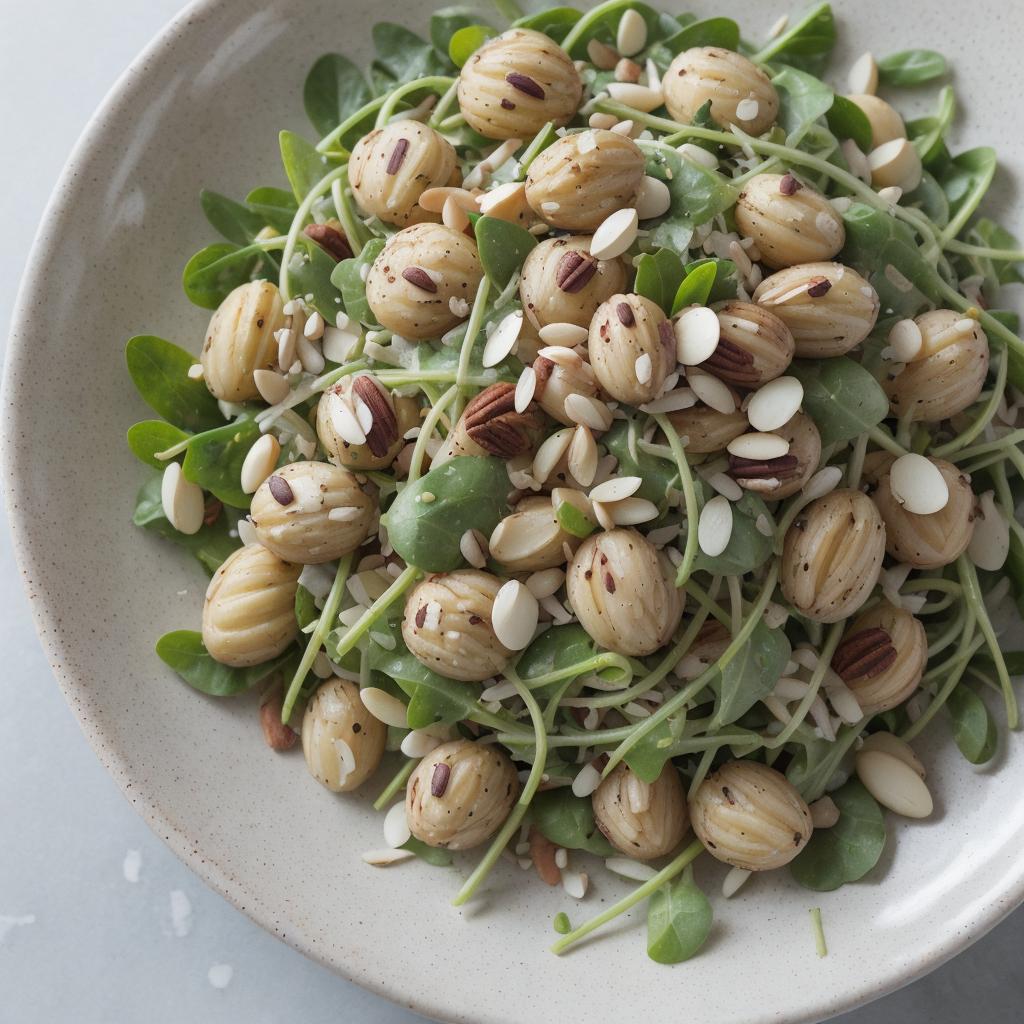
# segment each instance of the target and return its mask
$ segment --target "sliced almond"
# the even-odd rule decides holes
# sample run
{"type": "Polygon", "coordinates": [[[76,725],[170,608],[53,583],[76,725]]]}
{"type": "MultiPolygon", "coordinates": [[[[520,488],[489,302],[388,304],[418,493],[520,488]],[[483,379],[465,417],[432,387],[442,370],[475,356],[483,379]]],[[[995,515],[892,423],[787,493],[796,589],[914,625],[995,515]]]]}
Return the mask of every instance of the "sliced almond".
{"type": "Polygon", "coordinates": [[[606,86],[608,93],[614,100],[643,113],[648,113],[656,109],[664,103],[663,92],[659,89],[653,89],[647,86],[631,83],[612,82],[606,86]]]}
{"type": "Polygon", "coordinates": [[[880,750],[863,750],[857,754],[855,761],[857,775],[865,787],[880,804],[898,814],[912,818],[927,818],[933,811],[933,800],[927,786],[914,769],[902,760],[880,750]]]}
{"type": "Polygon", "coordinates": [[[290,393],[291,389],[287,379],[282,375],[274,371],[266,369],[256,369],[253,375],[255,385],[261,396],[269,405],[276,405],[286,399],[290,393]]]}
{"type": "Polygon", "coordinates": [[[162,508],[167,519],[178,532],[188,535],[196,534],[203,525],[205,513],[205,502],[202,489],[196,484],[186,479],[182,472],[180,463],[172,460],[162,474],[161,489],[162,508]]]}
{"type": "Polygon", "coordinates": [[[280,456],[281,447],[276,437],[271,434],[263,434],[250,448],[242,464],[240,475],[241,490],[247,494],[253,494],[274,471],[280,456]]]}
{"type": "Polygon", "coordinates": [[[590,251],[592,256],[599,260],[608,260],[622,255],[635,241],[638,231],[638,218],[637,209],[625,208],[612,214],[603,221],[595,231],[591,241],[590,251]]]}
{"type": "Polygon", "coordinates": [[[799,410],[803,400],[804,393],[802,383],[794,376],[781,376],[765,384],[751,396],[747,409],[748,421],[757,431],[766,432],[778,429],[786,424],[799,410]]]}
{"type": "Polygon", "coordinates": [[[789,452],[790,443],[779,435],[769,433],[755,432],[741,435],[728,443],[727,451],[736,457],[759,461],[767,461],[782,457],[789,452]]]}
{"type": "Polygon", "coordinates": [[[514,651],[523,650],[531,642],[538,622],[539,608],[537,600],[524,585],[517,580],[508,580],[499,590],[495,598],[492,609],[492,627],[497,638],[507,649],[514,651]]]}
{"type": "Polygon", "coordinates": [[[708,307],[692,307],[677,318],[674,324],[678,361],[685,366],[697,365],[704,362],[714,354],[720,339],[721,324],[716,313],[708,307]]]}

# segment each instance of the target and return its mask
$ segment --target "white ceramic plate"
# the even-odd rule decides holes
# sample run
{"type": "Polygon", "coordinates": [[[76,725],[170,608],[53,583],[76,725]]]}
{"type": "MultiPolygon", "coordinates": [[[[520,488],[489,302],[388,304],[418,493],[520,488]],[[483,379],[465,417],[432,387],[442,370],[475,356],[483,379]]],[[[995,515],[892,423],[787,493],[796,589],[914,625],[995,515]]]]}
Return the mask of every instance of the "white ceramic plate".
{"type": "MultiPolygon", "coordinates": [[[[280,128],[308,131],[300,104],[307,66],[326,48],[366,59],[371,24],[384,10],[369,0],[223,0],[196,4],[179,17],[132,66],[106,100],[76,149],[42,223],[16,313],[6,375],[4,444],[7,502],[41,638],[63,689],[97,753],[153,828],[194,870],[270,931],[359,984],[437,1018],[486,1024],[558,1019],[565,1024],[677,1019],[711,1024],[814,1021],[887,992],[931,969],[983,934],[1018,903],[1024,890],[1024,807],[1018,793],[1024,753],[1017,735],[992,771],[972,771],[950,745],[940,724],[921,746],[938,806],[932,821],[912,825],[893,822],[885,862],[869,881],[821,896],[795,888],[784,873],[757,880],[731,901],[717,900],[713,939],[697,960],[669,970],[646,959],[638,912],[560,960],[549,954],[552,915],[563,909],[578,923],[628,887],[600,872],[582,906],[503,864],[470,909],[455,912],[448,904],[466,867],[442,872],[413,862],[381,871],[362,864],[359,853],[382,845],[381,820],[363,801],[338,798],[310,782],[300,757],[275,758],[263,747],[252,700],[210,701],[179,682],[153,655],[153,640],[168,629],[197,626],[205,581],[195,563],[130,524],[131,501],[144,473],[123,444],[126,427],[146,414],[124,371],[123,342],[134,333],[156,333],[198,350],[207,314],[190,306],[177,285],[186,257],[213,237],[197,206],[201,186],[240,196],[255,184],[283,183],[274,152],[280,128]],[[831,955],[816,958],[807,909],[820,904],[831,955]]],[[[964,115],[960,142],[998,144],[1004,167],[997,192],[1008,196],[1009,168],[1024,168],[1017,44],[1024,28],[1024,8],[995,0],[978,4],[861,0],[837,3],[846,55],[930,45],[952,58],[964,115]]],[[[760,4],[734,3],[701,12],[734,14],[749,35],[762,34],[781,12],[760,4]]],[[[431,4],[416,0],[402,6],[414,28],[424,28],[431,4]]],[[[714,890],[721,875],[704,863],[699,875],[714,890]]]]}

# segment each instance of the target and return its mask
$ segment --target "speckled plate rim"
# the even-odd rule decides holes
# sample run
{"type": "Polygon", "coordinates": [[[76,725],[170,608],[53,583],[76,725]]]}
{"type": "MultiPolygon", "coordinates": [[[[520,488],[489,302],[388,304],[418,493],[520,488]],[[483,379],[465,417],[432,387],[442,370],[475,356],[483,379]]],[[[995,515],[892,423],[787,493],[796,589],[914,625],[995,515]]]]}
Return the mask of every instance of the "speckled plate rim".
{"type": "MultiPolygon", "coordinates": [[[[333,972],[397,1004],[439,1020],[447,1020],[451,1009],[424,993],[403,988],[400,979],[382,974],[374,983],[350,973],[321,954],[301,929],[294,928],[280,911],[197,850],[190,838],[174,824],[173,815],[136,785],[124,759],[110,743],[101,723],[92,719],[79,696],[86,683],[66,666],[67,659],[59,628],[59,599],[34,585],[46,556],[31,540],[26,513],[18,507],[13,496],[23,461],[31,458],[26,446],[21,444],[21,411],[11,389],[12,368],[25,357],[32,338],[31,312],[42,300],[43,258],[61,237],[63,224],[75,201],[82,169],[95,149],[110,143],[111,125],[130,109],[143,82],[162,62],[171,60],[174,48],[185,44],[192,24],[222,4],[223,0],[193,0],[148,43],[115,82],[85,126],[57,180],[30,251],[14,305],[0,393],[2,420],[0,465],[15,554],[40,642],[61,690],[94,753],[150,828],[187,867],[259,926],[333,972]]],[[[909,970],[895,969],[877,974],[865,983],[853,981],[843,995],[827,994],[808,1002],[798,1016],[789,1017],[789,1024],[811,1024],[854,1009],[897,990],[933,971],[984,936],[1024,901],[1024,864],[1016,879],[969,922],[940,941],[909,970]]],[[[780,1017],[768,1008],[744,1024],[778,1024],[780,1017]]]]}

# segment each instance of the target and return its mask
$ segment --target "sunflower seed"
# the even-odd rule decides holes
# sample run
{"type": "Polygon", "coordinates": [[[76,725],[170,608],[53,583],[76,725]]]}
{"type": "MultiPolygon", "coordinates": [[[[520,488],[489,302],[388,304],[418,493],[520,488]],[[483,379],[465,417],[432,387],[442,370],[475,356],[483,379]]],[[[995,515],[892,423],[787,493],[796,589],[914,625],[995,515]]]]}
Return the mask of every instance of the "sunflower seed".
{"type": "Polygon", "coordinates": [[[253,375],[255,385],[261,396],[269,405],[275,405],[285,400],[290,393],[290,387],[287,379],[277,372],[266,369],[256,369],[253,375]]]}
{"type": "Polygon", "coordinates": [[[616,36],[616,47],[620,54],[626,57],[631,56],[643,50],[646,44],[648,34],[647,25],[641,14],[633,8],[629,8],[623,14],[619,21],[616,36]]]}
{"type": "Polygon", "coordinates": [[[989,571],[997,571],[1004,565],[1009,552],[1010,537],[1008,524],[999,507],[995,504],[993,492],[989,491],[981,495],[972,538],[968,547],[968,554],[973,563],[979,568],[989,571]]]}
{"type": "Polygon", "coordinates": [[[657,519],[660,511],[655,504],[646,499],[635,497],[628,497],[607,505],[607,509],[614,523],[619,526],[634,526],[657,519]]]}
{"type": "Polygon", "coordinates": [[[523,325],[523,314],[519,310],[507,315],[501,320],[488,339],[483,351],[482,361],[484,367],[494,367],[509,355],[517,342],[523,325]]]}
{"type": "Polygon", "coordinates": [[[480,569],[485,567],[487,559],[485,552],[485,543],[480,532],[474,529],[467,529],[460,538],[460,551],[468,563],[475,568],[480,569]]]}
{"type": "Polygon", "coordinates": [[[537,600],[523,584],[516,580],[508,580],[499,590],[495,598],[492,609],[492,627],[499,642],[512,651],[523,650],[532,640],[538,622],[539,608],[537,600]]]}
{"type": "Polygon", "coordinates": [[[903,319],[895,323],[888,334],[888,342],[897,361],[905,363],[913,361],[920,354],[923,343],[923,338],[921,330],[917,323],[911,319],[903,319]]]}
{"type": "Polygon", "coordinates": [[[641,411],[649,413],[666,413],[690,408],[697,403],[697,396],[691,388],[683,387],[669,392],[654,400],[640,405],[641,411]]]}
{"type": "Polygon", "coordinates": [[[735,895],[751,876],[753,872],[741,868],[733,867],[725,876],[722,883],[722,894],[724,898],[728,899],[735,895]]]}
{"type": "Polygon", "coordinates": [[[581,798],[588,797],[597,789],[601,782],[601,773],[591,764],[587,764],[582,768],[573,781],[571,788],[574,795],[581,798]]]}
{"type": "Polygon", "coordinates": [[[387,866],[414,858],[415,854],[411,850],[401,849],[368,850],[362,854],[363,862],[373,866],[387,866]]]}
{"type": "Polygon", "coordinates": [[[336,392],[329,392],[324,399],[328,402],[329,419],[332,427],[341,439],[351,445],[360,445],[366,443],[366,435],[353,410],[341,395],[336,392]]]}
{"type": "Polygon", "coordinates": [[[395,849],[401,848],[412,836],[407,822],[404,802],[393,805],[384,817],[383,828],[385,841],[388,847],[395,849]]]}
{"type": "Polygon", "coordinates": [[[736,411],[736,403],[730,388],[721,380],[713,375],[690,368],[687,373],[687,382],[690,388],[699,400],[712,409],[723,414],[730,414],[736,411]]]}
{"type": "Polygon", "coordinates": [[[589,881],[588,875],[584,872],[562,872],[562,883],[564,891],[572,898],[582,900],[586,893],[589,881]]]}
{"type": "Polygon", "coordinates": [[[532,475],[540,484],[545,482],[565,455],[573,439],[574,427],[565,427],[550,435],[539,447],[533,461],[532,468],[532,475]]]}
{"type": "Polygon", "coordinates": [[[902,761],[913,769],[920,778],[924,779],[926,775],[924,766],[910,746],[903,740],[891,733],[885,732],[876,732],[865,737],[859,751],[878,750],[888,754],[902,761]]]}
{"type": "Polygon", "coordinates": [[[642,479],[637,476],[625,476],[612,479],[593,488],[589,495],[591,501],[598,501],[606,503],[618,501],[629,497],[635,493],[643,483],[642,479]]]}
{"type": "Polygon", "coordinates": [[[596,430],[605,431],[611,426],[612,414],[606,404],[594,398],[574,392],[568,395],[564,402],[564,409],[566,414],[574,423],[578,423],[596,430]]]}
{"type": "Polygon", "coordinates": [[[648,220],[664,215],[671,208],[671,195],[668,187],[663,181],[647,174],[642,180],[637,194],[636,209],[639,220],[648,220]]]}
{"type": "Polygon", "coordinates": [[[573,478],[582,486],[587,487],[593,482],[596,474],[598,462],[598,451],[596,442],[590,429],[580,423],[575,429],[568,451],[568,468],[573,478]]]}
{"type": "Polygon", "coordinates": [[[609,94],[613,99],[633,109],[647,114],[663,104],[664,98],[661,90],[638,84],[617,82],[611,82],[606,87],[609,94]]]}
{"type": "Polygon", "coordinates": [[[441,738],[425,730],[411,730],[403,739],[400,746],[401,751],[407,756],[416,758],[425,757],[442,742],[441,738]]]}
{"type": "Polygon", "coordinates": [[[756,119],[760,111],[760,103],[755,99],[747,97],[741,100],[736,107],[736,116],[738,120],[746,122],[752,121],[756,119]]]}

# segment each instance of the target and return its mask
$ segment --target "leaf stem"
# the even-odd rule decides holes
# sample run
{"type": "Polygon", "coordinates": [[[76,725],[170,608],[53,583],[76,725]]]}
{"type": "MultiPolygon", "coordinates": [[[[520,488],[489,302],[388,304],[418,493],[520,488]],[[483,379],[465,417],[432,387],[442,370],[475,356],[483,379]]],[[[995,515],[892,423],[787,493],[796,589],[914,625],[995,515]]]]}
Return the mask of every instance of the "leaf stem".
{"type": "Polygon", "coordinates": [[[677,876],[705,850],[700,840],[695,840],[680,853],[654,876],[603,912],[572,931],[556,942],[551,948],[551,952],[559,955],[572,945],[630,909],[654,893],[657,889],[677,876]]]}
{"type": "Polygon", "coordinates": [[[360,617],[336,643],[333,661],[339,661],[350,651],[369,630],[373,624],[421,574],[421,570],[414,566],[407,566],[388,588],[360,617]]]}
{"type": "Polygon", "coordinates": [[[294,215],[282,256],[279,278],[279,289],[285,303],[292,298],[289,279],[289,266],[294,253],[299,235],[316,199],[330,190],[334,181],[347,173],[347,163],[334,168],[316,183],[302,201],[294,215]]]}
{"type": "Polygon", "coordinates": [[[427,444],[448,405],[454,400],[457,394],[457,385],[453,384],[438,400],[432,407],[422,423],[419,435],[417,436],[410,462],[409,471],[407,477],[407,484],[414,483],[419,479],[427,444]]]}
{"type": "Polygon", "coordinates": [[[677,588],[684,587],[690,576],[696,556],[698,536],[697,526],[699,514],[698,502],[692,474],[681,439],[665,414],[655,414],[654,419],[666,437],[673,454],[680,478],[684,499],[687,522],[687,536],[682,561],[678,568],[675,583],[677,588]]]}
{"type": "Polygon", "coordinates": [[[379,811],[389,804],[392,799],[405,784],[419,762],[413,758],[409,758],[392,779],[374,802],[373,808],[379,811]]]}
{"type": "Polygon", "coordinates": [[[355,111],[326,136],[321,139],[316,148],[319,152],[324,153],[331,150],[335,142],[340,140],[346,133],[356,127],[360,122],[380,108],[387,99],[386,94],[371,100],[355,111]]]}
{"type": "Polygon", "coordinates": [[[457,84],[457,80],[447,76],[426,76],[400,85],[388,93],[378,112],[375,125],[378,129],[384,127],[395,113],[399,102],[408,94],[423,89],[442,93],[457,84]]]}

